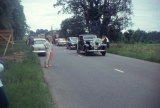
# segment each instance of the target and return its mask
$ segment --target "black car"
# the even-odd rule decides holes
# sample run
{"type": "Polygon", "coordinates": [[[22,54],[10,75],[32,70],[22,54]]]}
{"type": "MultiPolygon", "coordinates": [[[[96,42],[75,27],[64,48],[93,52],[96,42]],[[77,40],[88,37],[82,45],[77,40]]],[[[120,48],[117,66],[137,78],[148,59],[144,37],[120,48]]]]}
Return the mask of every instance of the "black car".
{"type": "Polygon", "coordinates": [[[76,49],[76,46],[78,41],[78,37],[69,37],[67,38],[66,47],[68,49],[76,49]]]}
{"type": "Polygon", "coordinates": [[[77,48],[77,53],[80,53],[81,51],[85,53],[86,57],[89,53],[99,52],[103,55],[101,56],[105,56],[106,52],[106,47],[107,49],[106,44],[102,44],[102,39],[96,37],[98,36],[91,34],[82,34],[84,35],[79,35],[78,39],[77,48]]]}

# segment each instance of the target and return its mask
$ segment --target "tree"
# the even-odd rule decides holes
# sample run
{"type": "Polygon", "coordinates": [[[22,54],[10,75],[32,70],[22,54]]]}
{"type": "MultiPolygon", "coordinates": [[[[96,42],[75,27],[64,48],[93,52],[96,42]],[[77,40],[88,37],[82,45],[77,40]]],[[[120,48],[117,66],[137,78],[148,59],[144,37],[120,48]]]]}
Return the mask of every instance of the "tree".
{"type": "Polygon", "coordinates": [[[85,29],[83,21],[83,18],[79,16],[73,16],[72,18],[68,18],[62,21],[61,26],[61,30],[60,35],[63,37],[67,37],[71,36],[72,37],[76,37],[80,34],[81,34],[85,33],[85,29]]]}
{"type": "Polygon", "coordinates": [[[147,32],[143,30],[138,29],[136,30],[135,31],[130,29],[131,30],[127,30],[127,31],[123,33],[123,41],[126,43],[145,43],[156,44],[160,43],[160,32],[154,31],[147,32]]]}
{"type": "Polygon", "coordinates": [[[147,42],[150,43],[156,43],[156,44],[160,43],[160,32],[154,31],[150,32],[148,32],[147,35],[147,42]]]}
{"type": "Polygon", "coordinates": [[[14,9],[13,5],[12,5],[10,0],[0,0],[0,29],[11,29],[12,27],[12,17],[13,7],[14,9]]]}
{"type": "Polygon", "coordinates": [[[123,36],[124,34],[124,42],[127,43],[134,43],[133,38],[134,30],[128,29],[130,30],[128,30],[125,32],[124,32],[123,36]]]}
{"type": "Polygon", "coordinates": [[[31,29],[29,35],[32,36],[36,36],[36,32],[32,31],[31,29]]]}
{"type": "Polygon", "coordinates": [[[109,31],[108,35],[106,36],[108,37],[110,41],[117,42],[122,40],[122,32],[118,29],[115,28],[115,26],[110,26],[112,27],[108,27],[110,28],[109,31]]]}
{"type": "Polygon", "coordinates": [[[138,29],[134,32],[133,37],[134,41],[138,43],[140,42],[144,43],[142,42],[147,42],[147,33],[143,30],[138,29]]]}
{"type": "Polygon", "coordinates": [[[100,35],[109,33],[109,29],[110,25],[116,25],[122,30],[122,29],[127,27],[132,24],[131,21],[130,15],[132,14],[131,8],[132,6],[132,0],[68,0],[57,0],[57,3],[53,5],[56,6],[62,6],[62,10],[58,12],[68,13],[72,13],[76,16],[78,15],[83,17],[85,19],[85,23],[87,26],[90,34],[94,26],[92,26],[92,24],[96,24],[100,29],[99,31],[100,35]],[[116,23],[117,22],[118,22],[120,23],[116,23]],[[120,24],[118,25],[116,24],[120,24]]]}
{"type": "Polygon", "coordinates": [[[49,31],[46,29],[37,29],[36,32],[37,35],[42,34],[44,34],[49,31]]]}
{"type": "Polygon", "coordinates": [[[13,35],[15,40],[21,38],[25,35],[26,31],[28,28],[28,27],[25,21],[26,21],[25,18],[25,16],[23,12],[23,6],[19,3],[22,1],[18,0],[0,0],[0,29],[13,29],[14,31],[14,35],[13,35]]]}
{"type": "Polygon", "coordinates": [[[25,16],[23,10],[23,6],[21,5],[19,0],[12,0],[12,4],[14,5],[14,8],[12,13],[13,21],[12,29],[14,30],[14,35],[15,37],[13,38],[17,39],[17,37],[21,37],[21,39],[24,35],[26,31],[28,26],[27,27],[25,16]]]}

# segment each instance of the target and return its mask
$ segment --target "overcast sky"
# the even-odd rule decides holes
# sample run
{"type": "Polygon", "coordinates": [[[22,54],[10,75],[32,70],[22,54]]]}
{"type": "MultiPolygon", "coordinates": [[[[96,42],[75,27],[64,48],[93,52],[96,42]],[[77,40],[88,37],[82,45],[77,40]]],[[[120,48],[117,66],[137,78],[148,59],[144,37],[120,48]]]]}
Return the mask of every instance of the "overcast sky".
{"type": "MultiPolygon", "coordinates": [[[[60,25],[62,21],[63,20],[72,16],[73,15],[67,14],[57,14],[58,10],[60,10],[60,8],[55,8],[53,7],[53,3],[56,3],[57,0],[22,0],[22,4],[24,7],[24,12],[26,17],[26,21],[27,23],[31,28],[31,30],[36,31],[36,29],[46,29],[50,30],[51,28],[51,24],[53,29],[60,29],[60,25]]],[[[131,29],[136,30],[136,29],[140,28],[139,29],[147,31],[160,31],[160,0],[132,0],[133,7],[133,11],[134,15],[132,17],[132,21],[134,24],[134,25],[131,29]]],[[[130,29],[131,28],[128,28],[126,29],[130,29]]]]}

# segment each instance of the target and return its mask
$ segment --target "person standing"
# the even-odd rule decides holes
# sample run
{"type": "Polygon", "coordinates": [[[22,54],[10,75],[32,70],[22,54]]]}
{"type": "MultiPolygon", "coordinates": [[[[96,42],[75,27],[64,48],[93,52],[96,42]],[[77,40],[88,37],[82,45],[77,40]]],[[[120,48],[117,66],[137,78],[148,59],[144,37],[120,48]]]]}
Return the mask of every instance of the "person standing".
{"type": "Polygon", "coordinates": [[[108,49],[109,47],[109,40],[107,36],[105,35],[103,35],[102,38],[102,42],[104,45],[105,43],[108,49]]]}
{"type": "Polygon", "coordinates": [[[52,61],[53,57],[53,51],[52,38],[49,34],[46,38],[47,40],[44,44],[46,51],[45,65],[45,68],[47,68],[51,67],[50,62],[51,59],[52,61]]]}
{"type": "MultiPolygon", "coordinates": [[[[0,80],[0,108],[7,108],[9,106],[9,102],[5,93],[3,89],[3,85],[1,81],[1,78],[0,80]]],[[[1,73],[4,69],[4,66],[1,62],[3,61],[0,60],[0,71],[1,73]]]]}
{"type": "Polygon", "coordinates": [[[107,41],[107,47],[109,50],[109,40],[107,36],[105,37],[107,41]]]}

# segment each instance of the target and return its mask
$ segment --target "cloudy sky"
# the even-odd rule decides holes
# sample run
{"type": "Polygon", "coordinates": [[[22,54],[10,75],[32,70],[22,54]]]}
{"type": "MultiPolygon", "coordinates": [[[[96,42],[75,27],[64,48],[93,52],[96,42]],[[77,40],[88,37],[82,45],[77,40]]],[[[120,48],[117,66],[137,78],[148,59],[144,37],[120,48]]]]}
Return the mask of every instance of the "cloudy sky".
{"type": "MultiPolygon", "coordinates": [[[[53,4],[56,3],[57,0],[22,0],[22,4],[24,7],[24,11],[26,18],[27,23],[31,28],[31,30],[36,31],[36,29],[46,29],[50,30],[51,28],[51,24],[53,29],[60,29],[60,25],[62,21],[63,20],[72,16],[73,15],[67,14],[57,14],[58,10],[60,10],[60,7],[56,8],[53,7],[53,4]]],[[[132,17],[132,22],[134,23],[133,27],[127,28],[128,29],[133,29],[135,30],[139,28],[139,29],[147,31],[160,31],[160,0],[132,0],[133,7],[133,11],[134,15],[132,17]]]]}

